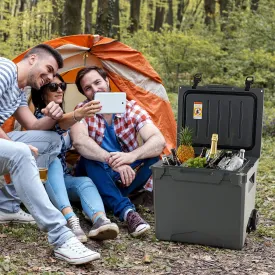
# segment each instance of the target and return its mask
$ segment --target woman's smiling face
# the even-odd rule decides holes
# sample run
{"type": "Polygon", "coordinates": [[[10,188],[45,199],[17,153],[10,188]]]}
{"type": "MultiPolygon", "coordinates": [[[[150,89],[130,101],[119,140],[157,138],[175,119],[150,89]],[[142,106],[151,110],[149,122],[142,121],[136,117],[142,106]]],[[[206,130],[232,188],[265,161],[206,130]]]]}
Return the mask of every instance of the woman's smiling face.
{"type": "Polygon", "coordinates": [[[54,78],[50,85],[53,84],[55,84],[59,85],[56,87],[57,89],[58,90],[54,91],[56,89],[51,89],[49,86],[44,93],[44,99],[45,105],[47,105],[52,101],[53,101],[57,104],[62,104],[64,96],[64,93],[66,89],[63,92],[62,87],[60,84],[63,82],[57,77],[54,77],[54,78]]]}

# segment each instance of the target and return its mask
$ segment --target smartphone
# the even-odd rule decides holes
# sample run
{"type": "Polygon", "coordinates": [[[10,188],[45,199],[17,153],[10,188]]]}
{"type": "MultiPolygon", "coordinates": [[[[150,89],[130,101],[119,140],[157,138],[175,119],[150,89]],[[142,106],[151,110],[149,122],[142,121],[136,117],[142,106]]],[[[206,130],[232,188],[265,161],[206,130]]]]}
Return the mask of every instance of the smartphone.
{"type": "Polygon", "coordinates": [[[100,114],[106,114],[125,113],[126,111],[126,93],[124,92],[97,92],[94,97],[94,100],[100,101],[102,108],[99,112],[96,113],[100,114]]]}

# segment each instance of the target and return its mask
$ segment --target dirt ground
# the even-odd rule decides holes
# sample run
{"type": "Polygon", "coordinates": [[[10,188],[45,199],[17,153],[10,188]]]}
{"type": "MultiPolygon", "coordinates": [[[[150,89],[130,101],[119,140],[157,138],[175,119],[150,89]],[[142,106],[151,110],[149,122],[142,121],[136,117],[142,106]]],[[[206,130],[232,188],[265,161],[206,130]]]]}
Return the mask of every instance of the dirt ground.
{"type": "MultiPolygon", "coordinates": [[[[129,236],[125,224],[109,216],[112,220],[118,223],[120,229],[120,233],[117,239],[103,242],[88,241],[87,246],[101,253],[101,259],[86,265],[78,266],[73,266],[53,258],[52,249],[48,244],[46,234],[41,232],[35,225],[0,225],[0,275],[30,274],[57,275],[113,274],[134,275],[144,274],[199,275],[227,274],[248,275],[275,275],[275,174],[274,165],[275,153],[274,149],[275,143],[275,138],[266,138],[263,146],[257,178],[256,206],[261,215],[257,231],[248,235],[244,247],[241,251],[208,247],[204,246],[162,241],[157,240],[154,231],[154,216],[151,200],[145,199],[146,204],[139,211],[150,224],[152,229],[148,234],[140,239],[134,239],[129,236]]],[[[90,224],[83,217],[80,210],[75,209],[81,219],[81,223],[85,232],[89,232],[90,224]]],[[[144,201],[136,202],[144,205],[144,201]]]]}
{"type": "MultiPolygon", "coordinates": [[[[118,238],[114,240],[99,242],[89,240],[86,246],[101,253],[101,259],[89,264],[78,266],[73,266],[54,258],[52,254],[52,250],[47,243],[47,239],[45,234],[40,232],[38,228],[34,225],[19,225],[0,226],[0,274],[64,274],[68,275],[85,274],[176,274],[192,275],[195,274],[208,275],[212,274],[265,275],[275,274],[275,251],[274,240],[270,237],[261,236],[257,233],[250,234],[247,238],[246,243],[242,251],[224,249],[212,248],[205,246],[194,245],[171,242],[158,241],[154,234],[154,215],[148,208],[143,207],[141,211],[152,227],[151,232],[140,239],[134,239],[129,236],[125,224],[118,222],[120,229],[120,234],[118,238]]],[[[91,225],[82,218],[81,223],[87,233],[91,225]]],[[[261,223],[268,227],[268,220],[261,220],[261,223]]]]}

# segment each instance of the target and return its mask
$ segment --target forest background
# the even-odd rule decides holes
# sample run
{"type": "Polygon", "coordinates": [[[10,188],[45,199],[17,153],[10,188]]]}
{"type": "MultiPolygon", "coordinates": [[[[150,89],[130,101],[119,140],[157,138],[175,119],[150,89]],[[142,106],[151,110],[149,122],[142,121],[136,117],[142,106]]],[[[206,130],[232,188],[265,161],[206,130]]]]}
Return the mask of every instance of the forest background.
{"type": "MultiPolygon", "coordinates": [[[[195,73],[200,72],[203,76],[203,84],[221,84],[239,86],[244,86],[245,77],[253,75],[255,80],[254,87],[260,87],[265,88],[265,105],[273,110],[274,84],[275,58],[274,54],[275,46],[275,1],[263,0],[0,0],[0,56],[12,58],[29,48],[40,43],[60,36],[84,33],[97,34],[118,39],[122,42],[142,52],[160,75],[169,94],[173,107],[176,113],[176,95],[179,85],[190,84],[195,73]]],[[[274,125],[275,121],[268,111],[265,116],[264,133],[275,135],[274,125]]]]}
{"type": "MultiPolygon", "coordinates": [[[[0,274],[63,274],[69,275],[78,274],[197,274],[203,275],[222,274],[246,274],[269,275],[274,274],[275,248],[273,241],[275,237],[275,173],[274,166],[275,150],[275,76],[275,0],[269,0],[0,0],[0,55],[11,59],[32,46],[57,37],[81,33],[98,34],[117,39],[143,53],[161,77],[168,93],[175,115],[177,111],[177,93],[179,85],[190,85],[196,72],[202,73],[202,85],[220,84],[243,87],[247,76],[254,76],[254,87],[265,88],[264,134],[261,159],[257,179],[257,188],[256,207],[261,213],[260,223],[256,232],[249,235],[243,251],[232,251],[177,243],[161,242],[156,239],[153,228],[154,218],[151,212],[143,209],[143,214],[153,227],[149,235],[140,240],[135,240],[127,236],[125,227],[119,223],[121,234],[116,240],[101,244],[90,241],[88,246],[101,252],[102,260],[84,268],[70,267],[63,263],[51,258],[46,238],[36,226],[0,225],[0,274]]],[[[81,223],[87,231],[90,225],[82,219],[81,223]]]]}

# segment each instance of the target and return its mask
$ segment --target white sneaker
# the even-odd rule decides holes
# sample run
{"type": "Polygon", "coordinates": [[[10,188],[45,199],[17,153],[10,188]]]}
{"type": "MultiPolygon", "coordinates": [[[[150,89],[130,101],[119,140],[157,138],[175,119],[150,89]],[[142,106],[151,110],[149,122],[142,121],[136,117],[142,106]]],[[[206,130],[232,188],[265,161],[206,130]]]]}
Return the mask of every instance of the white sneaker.
{"type": "Polygon", "coordinates": [[[36,223],[33,217],[29,214],[25,212],[20,208],[18,212],[14,213],[8,213],[0,211],[0,224],[13,223],[19,223],[30,224],[34,224],[36,223]]]}
{"type": "Polygon", "coordinates": [[[79,264],[83,264],[100,258],[100,254],[85,247],[77,238],[78,237],[73,237],[69,239],[63,244],[63,245],[55,249],[54,250],[54,254],[56,258],[62,259],[68,262],[68,263],[77,265],[79,264]]]}

